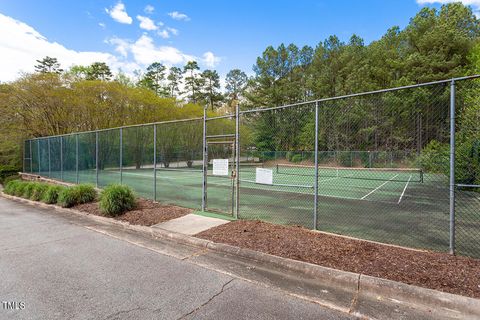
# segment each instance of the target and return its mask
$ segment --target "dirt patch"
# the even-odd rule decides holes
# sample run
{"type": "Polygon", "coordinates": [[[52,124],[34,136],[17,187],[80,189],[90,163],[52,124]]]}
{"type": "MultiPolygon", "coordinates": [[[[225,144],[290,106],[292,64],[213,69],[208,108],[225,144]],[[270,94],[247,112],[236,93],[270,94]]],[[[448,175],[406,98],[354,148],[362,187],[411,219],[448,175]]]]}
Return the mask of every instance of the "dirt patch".
{"type": "MultiPolygon", "coordinates": [[[[185,208],[157,203],[150,200],[139,198],[137,201],[137,205],[135,209],[113,218],[115,219],[128,222],[131,224],[138,225],[149,226],[184,216],[192,212],[193,210],[185,208]]],[[[72,208],[81,211],[100,216],[104,216],[100,210],[98,202],[90,203],[78,205],[72,208]]]]}
{"type": "Polygon", "coordinates": [[[301,227],[283,226],[257,221],[249,221],[241,220],[228,223],[208,230],[195,235],[200,238],[254,250],[270,254],[316,264],[328,267],[382,278],[442,291],[476,298],[480,298],[480,260],[464,257],[458,257],[443,253],[416,251],[315,232],[301,227]]]}

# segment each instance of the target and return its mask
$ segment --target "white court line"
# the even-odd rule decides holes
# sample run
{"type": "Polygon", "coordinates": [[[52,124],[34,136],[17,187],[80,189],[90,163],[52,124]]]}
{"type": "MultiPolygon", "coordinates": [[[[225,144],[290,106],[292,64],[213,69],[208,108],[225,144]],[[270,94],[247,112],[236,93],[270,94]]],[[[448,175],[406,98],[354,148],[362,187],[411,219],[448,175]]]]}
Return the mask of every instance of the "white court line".
{"type": "Polygon", "coordinates": [[[362,200],[382,187],[386,184],[391,181],[399,175],[400,174],[398,174],[394,176],[387,181],[386,181],[382,184],[361,198],[362,200]]]}
{"type": "Polygon", "coordinates": [[[397,204],[401,204],[400,203],[405,193],[409,183],[412,177],[412,175],[410,175],[408,180],[399,199],[397,203],[397,204]]]}

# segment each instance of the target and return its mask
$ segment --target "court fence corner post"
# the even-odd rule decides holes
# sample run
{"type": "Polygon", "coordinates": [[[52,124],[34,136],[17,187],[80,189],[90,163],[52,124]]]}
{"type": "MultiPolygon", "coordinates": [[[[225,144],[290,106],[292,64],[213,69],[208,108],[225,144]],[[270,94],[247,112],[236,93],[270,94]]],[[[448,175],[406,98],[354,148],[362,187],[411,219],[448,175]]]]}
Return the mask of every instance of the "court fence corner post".
{"type": "Polygon", "coordinates": [[[76,134],[75,144],[76,152],[76,161],[75,165],[76,171],[76,184],[79,184],[79,134],[76,134]]]}
{"type": "Polygon", "coordinates": [[[456,141],[455,136],[455,97],[456,91],[455,84],[455,80],[452,79],[450,87],[450,162],[449,193],[449,254],[455,254],[455,145],[456,141]]]}
{"type": "Polygon", "coordinates": [[[63,136],[60,136],[60,180],[62,181],[64,180],[63,173],[63,136]]]}
{"type": "Polygon", "coordinates": [[[206,155],[207,150],[206,137],[207,131],[206,133],[207,127],[206,123],[207,117],[207,107],[204,107],[203,122],[202,148],[203,152],[202,153],[203,157],[202,174],[202,202],[201,209],[202,211],[206,211],[207,201],[207,191],[206,187],[207,180],[206,182],[207,176],[207,163],[206,165],[207,157],[207,153],[206,155]]]}
{"type": "Polygon", "coordinates": [[[95,182],[97,189],[98,187],[99,183],[99,146],[98,135],[99,135],[98,131],[95,131],[95,161],[96,173],[95,182]]]}
{"type": "Polygon", "coordinates": [[[235,143],[235,149],[236,147],[235,154],[236,157],[235,162],[236,171],[235,178],[235,203],[234,218],[238,220],[239,214],[239,210],[240,192],[239,187],[240,189],[240,117],[239,106],[237,102],[236,109],[236,120],[235,143]]]}
{"type": "Polygon", "coordinates": [[[313,229],[317,231],[318,217],[318,174],[319,176],[318,167],[318,131],[319,105],[318,100],[315,105],[315,138],[314,153],[315,151],[314,158],[315,171],[314,192],[314,214],[313,225],[314,223],[313,229]]]}
{"type": "Polygon", "coordinates": [[[123,128],[120,128],[119,131],[119,162],[120,184],[123,184],[123,174],[122,170],[123,162],[123,128]]]}
{"type": "Polygon", "coordinates": [[[153,196],[154,201],[157,201],[157,176],[156,172],[157,160],[157,124],[154,124],[153,127],[153,175],[153,191],[154,195],[153,196]]]}

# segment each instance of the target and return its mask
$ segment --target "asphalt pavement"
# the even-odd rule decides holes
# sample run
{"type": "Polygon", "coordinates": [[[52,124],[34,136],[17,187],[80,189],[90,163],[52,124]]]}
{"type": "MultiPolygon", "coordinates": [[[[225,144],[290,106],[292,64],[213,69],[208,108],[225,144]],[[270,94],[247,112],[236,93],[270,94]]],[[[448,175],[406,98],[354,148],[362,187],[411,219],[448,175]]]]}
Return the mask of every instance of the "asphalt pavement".
{"type": "MultiPolygon", "coordinates": [[[[125,240],[99,232],[95,228],[77,224],[51,210],[34,207],[0,198],[0,319],[246,319],[353,319],[350,315],[333,310],[264,285],[244,280],[222,272],[195,264],[179,255],[167,255],[167,244],[125,240]],[[163,246],[161,250],[155,250],[156,246],[163,246]]],[[[169,250],[187,251],[180,245],[169,250]]]]}

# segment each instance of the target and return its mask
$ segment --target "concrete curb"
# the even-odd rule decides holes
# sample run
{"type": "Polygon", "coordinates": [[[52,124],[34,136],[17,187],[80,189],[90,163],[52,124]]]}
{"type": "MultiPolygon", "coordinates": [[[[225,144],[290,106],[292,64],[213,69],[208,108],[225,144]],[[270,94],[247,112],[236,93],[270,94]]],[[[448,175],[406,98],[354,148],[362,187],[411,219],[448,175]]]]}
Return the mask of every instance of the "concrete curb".
{"type": "Polygon", "coordinates": [[[334,269],[268,254],[225,244],[214,242],[161,229],[135,225],[105,217],[88,214],[76,210],[63,208],[8,195],[1,192],[1,196],[8,199],[38,207],[79,215],[103,224],[117,226],[151,236],[174,241],[186,245],[210,250],[217,253],[237,256],[274,266],[279,270],[288,270],[314,278],[325,284],[341,289],[346,293],[352,295],[354,303],[349,311],[357,316],[377,318],[378,314],[369,314],[369,310],[362,310],[362,300],[376,301],[380,304],[387,302],[429,312],[434,312],[442,318],[475,319],[480,319],[480,299],[476,299],[415,286],[380,278],[334,269]]]}

